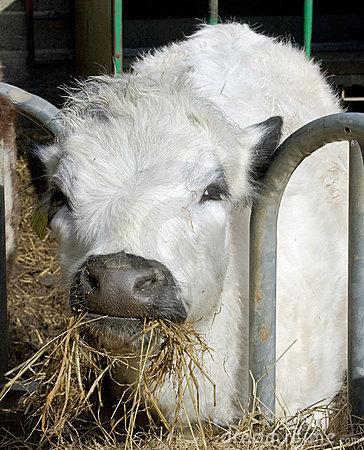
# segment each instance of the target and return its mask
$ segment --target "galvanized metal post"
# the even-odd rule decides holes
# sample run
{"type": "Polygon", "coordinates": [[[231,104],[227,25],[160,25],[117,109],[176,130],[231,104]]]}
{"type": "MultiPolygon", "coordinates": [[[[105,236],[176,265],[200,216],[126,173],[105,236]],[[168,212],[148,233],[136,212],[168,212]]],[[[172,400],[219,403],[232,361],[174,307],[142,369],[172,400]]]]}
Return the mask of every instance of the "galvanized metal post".
{"type": "Polygon", "coordinates": [[[352,407],[352,413],[356,416],[362,416],[364,413],[364,166],[363,161],[364,141],[360,142],[350,141],[350,153],[349,166],[350,170],[349,193],[349,280],[348,288],[349,292],[348,319],[349,317],[348,342],[348,377],[349,401],[352,407]]]}
{"type": "Polygon", "coordinates": [[[59,111],[55,106],[43,99],[37,96],[23,90],[15,86],[0,82],[0,97],[4,97],[12,102],[20,114],[28,118],[37,124],[51,135],[57,135],[62,129],[61,124],[57,118],[59,111]]]}
{"type": "Polygon", "coordinates": [[[0,384],[4,379],[4,375],[7,369],[8,363],[8,340],[7,317],[7,308],[6,285],[6,260],[5,237],[5,214],[4,191],[4,152],[3,143],[0,137],[0,384]]]}
{"type": "MultiPolygon", "coordinates": [[[[27,117],[39,125],[53,137],[62,131],[62,125],[58,118],[59,110],[54,106],[45,100],[14,86],[4,83],[0,83],[0,97],[4,97],[12,102],[19,113],[27,117]]],[[[0,386],[4,379],[8,363],[8,338],[7,315],[6,278],[5,228],[4,186],[4,150],[0,139],[0,386]]],[[[9,408],[15,405],[25,390],[29,391],[29,387],[15,385],[8,393],[5,398],[1,399],[1,407],[5,408],[9,408]]]]}
{"type": "MultiPolygon", "coordinates": [[[[316,120],[299,129],[283,142],[277,151],[264,179],[264,192],[261,199],[253,208],[251,220],[250,267],[250,326],[249,347],[250,369],[255,380],[259,381],[257,387],[257,394],[269,413],[275,411],[276,314],[276,260],[277,238],[277,220],[280,203],[286,186],[293,172],[305,158],[326,144],[346,140],[364,142],[364,114],[356,113],[341,113],[327,116],[316,120]]],[[[352,271],[351,280],[356,283],[349,293],[349,302],[354,313],[349,318],[349,328],[353,330],[349,342],[349,352],[352,362],[359,361],[362,369],[364,360],[363,322],[352,318],[359,311],[364,311],[364,275],[359,263],[349,265],[352,271]],[[354,294],[357,299],[351,300],[350,295],[354,294]]],[[[351,248],[356,249],[356,244],[360,239],[363,216],[359,210],[356,227],[357,233],[351,248]]],[[[352,216],[358,202],[362,202],[362,194],[355,196],[351,203],[352,216]]],[[[355,379],[350,371],[348,381],[351,392],[355,379]]],[[[364,389],[360,390],[360,404],[364,405],[364,389]]],[[[363,254],[360,247],[359,255],[363,254]]],[[[352,256],[358,250],[352,251],[352,256]]],[[[352,194],[356,191],[352,189],[352,194]]]]}

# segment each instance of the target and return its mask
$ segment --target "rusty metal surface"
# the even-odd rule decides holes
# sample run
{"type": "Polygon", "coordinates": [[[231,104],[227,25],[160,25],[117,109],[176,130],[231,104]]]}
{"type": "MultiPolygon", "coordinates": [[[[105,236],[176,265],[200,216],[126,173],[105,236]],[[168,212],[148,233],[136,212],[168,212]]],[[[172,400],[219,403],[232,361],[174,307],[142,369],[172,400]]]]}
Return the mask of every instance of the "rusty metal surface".
{"type": "Polygon", "coordinates": [[[352,411],[355,416],[364,416],[364,305],[364,227],[364,167],[363,163],[364,139],[360,142],[350,141],[350,154],[349,167],[350,171],[349,192],[349,281],[348,286],[349,294],[348,317],[350,325],[348,331],[348,388],[349,400],[352,406],[352,411]]]}
{"type": "Polygon", "coordinates": [[[8,99],[14,104],[19,113],[27,117],[36,123],[42,128],[52,135],[56,135],[62,130],[61,125],[57,118],[59,111],[56,107],[45,100],[37,96],[27,92],[17,87],[4,83],[0,83],[0,96],[8,99]]]}
{"type": "Polygon", "coordinates": [[[0,383],[3,381],[4,375],[7,369],[8,359],[8,343],[7,320],[7,306],[6,283],[6,262],[5,239],[5,215],[4,192],[4,148],[0,137],[0,383]]]}
{"type": "MultiPolygon", "coordinates": [[[[249,349],[250,369],[255,380],[259,382],[257,386],[257,395],[270,413],[275,411],[275,396],[276,326],[276,272],[277,220],[280,203],[286,186],[293,172],[305,158],[326,144],[334,142],[356,140],[364,143],[364,114],[356,113],[342,113],[326,116],[316,120],[299,129],[284,141],[277,151],[264,179],[264,191],[260,201],[253,207],[251,219],[250,264],[250,302],[249,349]]],[[[355,321],[350,317],[350,328],[355,329],[349,342],[352,361],[360,361],[361,367],[364,367],[364,327],[361,319],[355,321]]],[[[364,274],[359,265],[349,263],[352,272],[351,279],[355,281],[355,298],[349,302],[354,310],[354,315],[364,313],[364,274]]],[[[363,181],[362,181],[354,199],[350,200],[352,212],[361,204],[360,214],[364,204],[363,181]]],[[[358,221],[361,225],[352,230],[351,238],[356,233],[356,240],[351,243],[355,247],[361,241],[361,248],[364,244],[362,239],[363,227],[363,215],[359,215],[358,221]]],[[[349,372],[349,386],[353,385],[353,379],[349,372]]],[[[360,394],[364,400],[364,389],[360,394]]],[[[364,257],[364,249],[361,253],[364,257]]]]}

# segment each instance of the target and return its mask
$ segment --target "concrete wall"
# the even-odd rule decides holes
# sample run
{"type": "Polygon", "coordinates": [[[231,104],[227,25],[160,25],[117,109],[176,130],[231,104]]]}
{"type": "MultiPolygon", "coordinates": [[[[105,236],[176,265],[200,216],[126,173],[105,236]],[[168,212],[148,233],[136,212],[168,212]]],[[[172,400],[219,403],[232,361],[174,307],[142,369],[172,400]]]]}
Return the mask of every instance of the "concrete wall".
{"type": "Polygon", "coordinates": [[[51,101],[59,103],[59,93],[57,86],[68,82],[73,73],[73,61],[74,53],[72,0],[34,0],[34,31],[36,54],[36,64],[31,64],[28,57],[27,40],[26,5],[25,0],[0,0],[0,62],[5,66],[4,75],[6,81],[42,96],[51,101]]]}

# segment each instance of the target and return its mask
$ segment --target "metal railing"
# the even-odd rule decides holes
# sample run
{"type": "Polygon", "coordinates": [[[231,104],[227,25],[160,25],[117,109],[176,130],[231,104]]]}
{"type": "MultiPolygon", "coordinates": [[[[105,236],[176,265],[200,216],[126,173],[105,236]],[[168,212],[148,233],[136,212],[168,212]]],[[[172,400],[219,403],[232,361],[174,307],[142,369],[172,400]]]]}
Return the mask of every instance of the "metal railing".
{"type": "Polygon", "coordinates": [[[362,152],[364,148],[364,113],[341,113],[322,117],[302,127],[285,140],[278,149],[264,179],[264,191],[261,199],[253,208],[251,221],[250,272],[250,323],[249,328],[250,350],[250,369],[255,380],[260,380],[257,386],[257,395],[268,412],[275,412],[276,358],[276,263],[277,241],[277,220],[281,199],[290,177],[301,162],[315,151],[329,143],[343,141],[350,141],[349,160],[349,269],[348,356],[348,379],[349,399],[352,406],[354,416],[364,414],[364,389],[354,389],[363,378],[364,366],[364,169],[362,152]]]}
{"type": "Polygon", "coordinates": [[[18,113],[28,118],[37,124],[51,135],[56,136],[61,130],[61,125],[57,120],[57,116],[60,110],[45,100],[35,95],[25,91],[15,86],[5,83],[0,83],[0,96],[11,101],[17,109],[18,113]]]}
{"type": "MultiPolygon", "coordinates": [[[[9,100],[14,104],[20,114],[32,120],[51,135],[55,136],[60,132],[61,126],[57,119],[58,109],[54,106],[43,99],[14,86],[4,83],[0,83],[0,96],[9,100]]],[[[4,382],[5,374],[8,368],[8,335],[7,312],[6,270],[5,227],[4,178],[4,151],[0,137],[0,385],[4,382]]],[[[23,387],[16,385],[2,402],[2,406],[7,407],[16,403],[16,401],[25,391],[23,387]]]]}
{"type": "Polygon", "coordinates": [[[4,190],[4,162],[5,156],[4,154],[3,143],[0,135],[0,383],[4,381],[4,374],[7,368],[8,360],[8,331],[7,320],[6,273],[5,228],[5,213],[4,190]]]}

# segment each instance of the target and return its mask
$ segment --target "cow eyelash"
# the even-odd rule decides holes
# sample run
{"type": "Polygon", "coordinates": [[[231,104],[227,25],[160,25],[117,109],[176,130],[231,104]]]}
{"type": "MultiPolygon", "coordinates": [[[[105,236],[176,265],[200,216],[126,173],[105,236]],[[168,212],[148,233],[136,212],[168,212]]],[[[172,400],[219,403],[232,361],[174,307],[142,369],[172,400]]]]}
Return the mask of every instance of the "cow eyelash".
{"type": "Polygon", "coordinates": [[[69,208],[69,203],[68,199],[64,193],[59,189],[55,189],[57,190],[52,191],[50,199],[50,204],[53,206],[60,207],[64,205],[68,206],[69,208]]]}
{"type": "Polygon", "coordinates": [[[68,199],[64,193],[59,189],[57,188],[52,191],[50,195],[49,202],[49,222],[53,218],[57,211],[59,209],[63,206],[66,206],[70,211],[71,209],[70,204],[68,199]]]}
{"type": "Polygon", "coordinates": [[[226,189],[222,186],[218,184],[214,183],[211,183],[205,190],[203,194],[200,199],[199,203],[203,203],[207,201],[220,201],[224,198],[228,197],[228,193],[226,189]]]}

